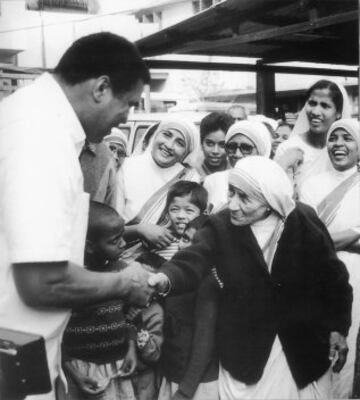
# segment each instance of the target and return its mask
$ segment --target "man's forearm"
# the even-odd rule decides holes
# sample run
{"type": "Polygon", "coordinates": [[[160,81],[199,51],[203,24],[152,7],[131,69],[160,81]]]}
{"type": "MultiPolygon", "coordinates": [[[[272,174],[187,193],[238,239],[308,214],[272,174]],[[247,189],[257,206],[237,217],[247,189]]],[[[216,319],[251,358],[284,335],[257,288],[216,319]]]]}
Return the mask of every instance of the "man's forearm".
{"type": "Polygon", "coordinates": [[[72,308],[119,297],[123,298],[127,298],[133,289],[140,290],[142,276],[138,269],[133,275],[126,269],[120,272],[109,273],[111,272],[102,273],[89,271],[74,264],[63,262],[57,263],[36,263],[14,264],[14,276],[16,285],[20,295],[25,303],[31,307],[44,308],[50,307],[65,308],[72,308]]]}

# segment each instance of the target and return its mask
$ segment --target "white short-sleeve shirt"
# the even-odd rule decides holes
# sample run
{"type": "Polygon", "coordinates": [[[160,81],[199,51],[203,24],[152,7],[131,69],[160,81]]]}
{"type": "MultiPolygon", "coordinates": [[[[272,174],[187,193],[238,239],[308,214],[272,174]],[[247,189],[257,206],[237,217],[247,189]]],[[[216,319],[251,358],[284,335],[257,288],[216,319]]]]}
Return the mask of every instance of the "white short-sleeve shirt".
{"type": "Polygon", "coordinates": [[[84,250],[88,209],[88,195],[83,192],[83,179],[78,158],[85,139],[85,134],[77,117],[61,88],[50,74],[44,74],[32,84],[19,90],[0,103],[0,319],[2,327],[40,334],[45,338],[50,371],[53,378],[59,373],[59,353],[62,334],[69,316],[69,310],[54,309],[47,311],[28,307],[22,301],[17,292],[12,275],[12,263],[72,261],[82,265],[84,250]]]}

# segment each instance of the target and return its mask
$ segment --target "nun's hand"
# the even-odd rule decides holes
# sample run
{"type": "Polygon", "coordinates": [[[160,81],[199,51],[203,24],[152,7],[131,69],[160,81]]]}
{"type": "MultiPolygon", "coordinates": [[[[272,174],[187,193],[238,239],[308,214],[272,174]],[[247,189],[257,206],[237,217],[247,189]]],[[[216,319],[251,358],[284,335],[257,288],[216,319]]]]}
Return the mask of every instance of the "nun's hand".
{"type": "Polygon", "coordinates": [[[346,339],[341,333],[335,331],[330,333],[330,337],[329,341],[330,343],[329,358],[332,362],[333,366],[333,371],[336,373],[340,372],[346,362],[348,350],[346,339]]]}
{"type": "Polygon", "coordinates": [[[168,276],[161,272],[157,273],[154,273],[149,277],[148,282],[149,286],[155,289],[158,294],[163,295],[167,295],[169,292],[171,288],[171,284],[169,279],[168,276]]]}
{"type": "Polygon", "coordinates": [[[281,167],[287,172],[289,172],[289,170],[294,174],[296,173],[299,167],[300,167],[304,160],[304,151],[299,148],[295,147],[289,149],[285,151],[285,153],[280,156],[276,158],[276,160],[281,167]]]}
{"type": "Polygon", "coordinates": [[[140,224],[138,229],[141,236],[146,241],[154,246],[159,249],[165,248],[165,247],[169,246],[174,239],[174,237],[171,233],[167,227],[160,226],[153,224],[140,224]]]}

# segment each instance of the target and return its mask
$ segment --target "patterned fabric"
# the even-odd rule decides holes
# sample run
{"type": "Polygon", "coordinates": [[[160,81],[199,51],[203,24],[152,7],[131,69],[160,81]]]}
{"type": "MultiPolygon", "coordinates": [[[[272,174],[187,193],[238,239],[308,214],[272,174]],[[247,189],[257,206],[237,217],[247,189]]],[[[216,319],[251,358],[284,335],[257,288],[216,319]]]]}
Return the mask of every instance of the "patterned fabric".
{"type": "Polygon", "coordinates": [[[64,333],[63,342],[63,349],[66,357],[73,358],[100,364],[117,360],[123,358],[128,348],[128,343],[129,339],[136,339],[136,328],[125,320],[123,303],[118,301],[110,301],[89,307],[73,312],[68,325],[64,333]]]}
{"type": "Polygon", "coordinates": [[[174,239],[170,244],[170,245],[163,249],[159,250],[155,250],[154,253],[162,257],[166,260],[170,260],[179,249],[179,239],[174,239]]]}

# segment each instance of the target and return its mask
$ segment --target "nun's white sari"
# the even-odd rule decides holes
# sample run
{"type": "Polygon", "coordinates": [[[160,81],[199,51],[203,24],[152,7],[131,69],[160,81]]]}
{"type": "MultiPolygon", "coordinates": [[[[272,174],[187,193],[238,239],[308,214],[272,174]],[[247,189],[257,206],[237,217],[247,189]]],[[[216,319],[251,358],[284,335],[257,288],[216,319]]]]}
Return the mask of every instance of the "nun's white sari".
{"type": "MultiPolygon", "coordinates": [[[[327,226],[330,234],[353,228],[360,227],[360,176],[357,172],[357,166],[346,171],[340,172],[333,169],[309,180],[303,187],[302,194],[300,200],[313,206],[318,212],[319,216],[327,226]],[[337,195],[339,201],[332,213],[325,208],[327,203],[329,204],[336,194],[332,191],[338,187],[337,195]],[[344,184],[345,181],[349,182],[344,192],[339,185],[344,184]],[[358,174],[357,178],[353,177],[358,174]],[[332,192],[332,196],[328,195],[332,192]]],[[[350,276],[349,282],[353,288],[353,293],[352,322],[347,339],[349,350],[346,363],[341,372],[334,377],[334,398],[349,398],[351,395],[353,380],[356,345],[356,338],[360,321],[360,254],[351,253],[346,251],[338,251],[337,255],[345,264],[350,276]]]]}
{"type": "MultiPolygon", "coordinates": [[[[300,200],[312,206],[317,212],[319,217],[324,223],[331,234],[354,228],[360,228],[360,175],[356,166],[344,171],[337,171],[334,167],[319,175],[308,180],[304,185],[302,189],[300,200]]],[[[360,254],[344,251],[338,251],[337,255],[344,263],[349,273],[349,281],[353,289],[352,322],[347,339],[349,350],[346,363],[340,373],[334,376],[334,398],[347,398],[351,397],[354,373],[354,367],[356,351],[356,338],[360,321],[360,254]]],[[[328,141],[332,132],[338,129],[344,129],[352,136],[357,143],[360,157],[360,134],[358,121],[350,119],[340,119],[332,125],[328,133],[328,141]]]]}
{"type": "Polygon", "coordinates": [[[199,133],[194,125],[185,120],[173,117],[169,118],[161,122],[151,142],[146,150],[143,154],[129,157],[124,162],[118,173],[118,181],[117,210],[124,219],[127,224],[137,224],[142,223],[153,224],[157,224],[165,206],[167,193],[171,185],[179,180],[187,180],[199,182],[200,177],[193,166],[198,156],[200,150],[199,133]],[[157,165],[153,158],[151,153],[154,140],[159,132],[168,129],[172,129],[180,132],[184,137],[186,145],[186,152],[182,163],[178,162],[170,167],[164,168],[157,165]]]}
{"type": "Polygon", "coordinates": [[[200,178],[195,169],[186,167],[179,163],[167,168],[160,168],[154,161],[150,152],[146,152],[141,155],[131,157],[125,160],[118,174],[118,188],[119,192],[118,201],[118,211],[122,216],[126,223],[143,223],[156,224],[165,206],[167,192],[171,185],[179,180],[187,180],[199,182],[200,178]]]}

